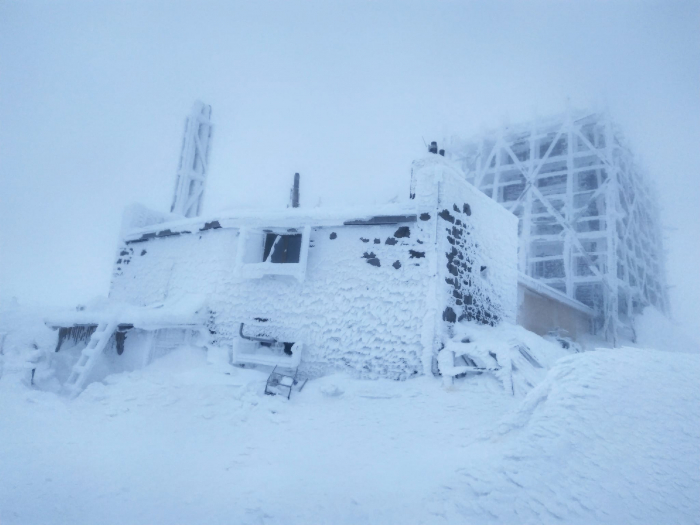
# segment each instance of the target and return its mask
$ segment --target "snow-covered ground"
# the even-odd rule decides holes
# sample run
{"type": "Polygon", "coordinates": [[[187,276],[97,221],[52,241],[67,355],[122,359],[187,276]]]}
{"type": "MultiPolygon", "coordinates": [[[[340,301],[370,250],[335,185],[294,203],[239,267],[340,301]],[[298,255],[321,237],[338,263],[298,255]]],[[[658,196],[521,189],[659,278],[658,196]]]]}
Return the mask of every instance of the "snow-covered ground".
{"type": "Polygon", "coordinates": [[[472,393],[444,390],[436,380],[422,379],[407,382],[351,380],[339,375],[311,381],[289,400],[262,395],[266,375],[259,372],[208,365],[204,355],[193,349],[181,349],[141,371],[111,377],[107,385],[94,383],[72,403],[51,393],[32,391],[1,380],[0,501],[2,523],[398,523],[415,516],[425,516],[425,499],[454,470],[460,456],[466,457],[470,440],[497,422],[497,415],[517,406],[517,400],[505,394],[496,381],[472,393]]]}
{"type": "MultiPolygon", "coordinates": [[[[628,348],[566,355],[534,376],[540,383],[528,392],[510,393],[491,375],[459,379],[447,389],[438,378],[424,377],[403,382],[354,380],[340,374],[312,380],[289,400],[263,395],[266,374],[210,361],[201,349],[184,347],[137,371],[110,376],[103,383],[93,383],[75,400],[28,387],[21,367],[6,367],[0,381],[0,524],[127,524],[224,523],[228,524],[489,523],[700,523],[700,355],[628,348]]],[[[506,335],[520,334],[539,359],[560,350],[515,326],[506,335]]]]}
{"type": "Polygon", "coordinates": [[[461,523],[671,523],[699,523],[700,516],[700,358],[697,354],[671,355],[658,351],[624,348],[585,353],[561,359],[544,380],[487,438],[476,445],[478,452],[462,462],[456,473],[445,482],[438,498],[440,513],[448,522],[461,523]]]}

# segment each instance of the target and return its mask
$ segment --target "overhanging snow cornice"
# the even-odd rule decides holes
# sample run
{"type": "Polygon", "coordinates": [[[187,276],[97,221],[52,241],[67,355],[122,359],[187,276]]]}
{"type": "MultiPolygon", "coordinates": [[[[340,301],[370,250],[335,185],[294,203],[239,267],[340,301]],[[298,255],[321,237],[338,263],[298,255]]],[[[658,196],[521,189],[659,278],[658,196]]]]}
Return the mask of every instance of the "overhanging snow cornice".
{"type": "Polygon", "coordinates": [[[53,329],[68,327],[86,326],[97,325],[104,322],[115,321],[121,326],[130,328],[134,327],[147,330],[163,328],[193,328],[202,326],[205,322],[206,310],[205,298],[198,296],[192,296],[145,306],[140,306],[119,302],[108,302],[79,311],[69,311],[55,312],[44,320],[45,325],[53,329]]]}

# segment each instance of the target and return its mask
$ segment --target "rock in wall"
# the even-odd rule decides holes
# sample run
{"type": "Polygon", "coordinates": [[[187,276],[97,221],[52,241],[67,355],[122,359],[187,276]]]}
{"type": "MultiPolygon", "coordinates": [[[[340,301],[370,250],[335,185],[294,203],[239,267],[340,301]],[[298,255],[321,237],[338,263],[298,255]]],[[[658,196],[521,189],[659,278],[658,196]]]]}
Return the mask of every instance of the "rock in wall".
{"type": "Polygon", "coordinates": [[[504,319],[513,322],[516,316],[517,292],[517,221],[516,217],[489,200],[471,185],[454,174],[449,172],[441,179],[440,208],[438,215],[438,252],[442,257],[438,267],[442,274],[444,305],[442,320],[448,324],[464,320],[493,325],[504,319]]]}

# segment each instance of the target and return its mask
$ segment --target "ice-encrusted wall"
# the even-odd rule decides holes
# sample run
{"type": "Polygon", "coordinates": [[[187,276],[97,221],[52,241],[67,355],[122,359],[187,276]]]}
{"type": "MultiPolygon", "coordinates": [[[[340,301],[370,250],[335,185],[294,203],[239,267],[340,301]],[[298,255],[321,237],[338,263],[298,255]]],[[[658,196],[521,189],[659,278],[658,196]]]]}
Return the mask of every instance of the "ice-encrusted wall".
{"type": "Polygon", "coordinates": [[[437,210],[437,270],[439,274],[438,302],[442,305],[442,320],[448,330],[450,324],[464,320],[494,325],[502,319],[515,322],[517,307],[517,218],[487,198],[472,185],[464,181],[462,173],[454,168],[451,163],[437,154],[413,162],[414,198],[426,205],[432,201],[437,210]]]}
{"type": "Polygon", "coordinates": [[[446,301],[442,319],[447,322],[466,320],[493,325],[502,320],[515,321],[517,306],[517,218],[488,200],[474,187],[450,174],[444,177],[441,187],[441,209],[438,215],[439,254],[444,257],[440,264],[445,268],[446,301]]]}
{"type": "MultiPolygon", "coordinates": [[[[517,295],[517,219],[463,180],[463,176],[438,155],[414,162],[411,189],[414,197],[398,224],[368,225],[328,225],[327,217],[321,216],[323,226],[304,219],[297,225],[291,215],[278,224],[272,215],[270,229],[311,227],[305,279],[278,275],[252,278],[255,272],[238,271],[237,265],[249,261],[250,242],[239,242],[240,228],[251,227],[245,218],[165,224],[121,246],[115,266],[110,298],[144,306],[178,299],[189,294],[206,295],[211,312],[209,329],[216,344],[237,346],[240,323],[262,323],[279,340],[305,343],[301,369],[311,376],[345,369],[363,377],[386,377],[402,379],[430,371],[435,354],[456,320],[473,320],[492,325],[502,319],[514,321],[517,295]],[[246,256],[237,257],[238,245],[245,247],[246,256]]],[[[265,231],[258,216],[255,231],[265,231]]]]}
{"type": "Polygon", "coordinates": [[[222,228],[128,244],[122,247],[116,264],[110,298],[146,305],[188,294],[208,295],[213,318],[212,328],[220,344],[236,345],[240,323],[265,318],[281,340],[304,341],[305,347],[302,364],[307,373],[314,375],[334,370],[350,370],[364,377],[386,377],[403,379],[423,372],[421,359],[423,348],[421,340],[429,280],[426,258],[417,255],[429,239],[431,228],[427,220],[396,225],[320,227],[312,229],[306,277],[303,283],[292,277],[270,276],[254,279],[238,278],[235,269],[238,229],[222,228]]]}

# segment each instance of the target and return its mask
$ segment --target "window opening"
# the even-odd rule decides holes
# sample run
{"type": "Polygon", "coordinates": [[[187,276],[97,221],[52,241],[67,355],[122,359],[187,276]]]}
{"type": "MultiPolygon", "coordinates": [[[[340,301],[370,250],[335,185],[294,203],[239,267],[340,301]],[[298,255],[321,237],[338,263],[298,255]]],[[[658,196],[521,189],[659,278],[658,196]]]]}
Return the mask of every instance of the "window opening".
{"type": "Polygon", "coordinates": [[[272,263],[299,263],[300,259],[300,254],[302,242],[302,234],[285,234],[267,233],[265,238],[263,258],[264,263],[268,261],[272,263]]]}

